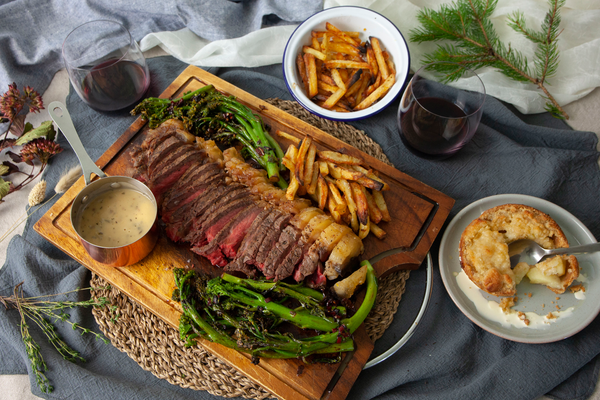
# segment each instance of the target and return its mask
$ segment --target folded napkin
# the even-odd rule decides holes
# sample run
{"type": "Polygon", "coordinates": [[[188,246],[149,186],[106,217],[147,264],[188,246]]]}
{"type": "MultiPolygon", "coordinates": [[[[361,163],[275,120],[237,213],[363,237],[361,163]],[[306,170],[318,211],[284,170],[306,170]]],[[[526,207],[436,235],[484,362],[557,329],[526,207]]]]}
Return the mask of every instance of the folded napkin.
{"type": "Polygon", "coordinates": [[[198,2],[186,0],[171,1],[151,0],[142,1],[120,0],[90,0],[86,2],[57,0],[13,0],[0,2],[0,55],[0,90],[3,94],[13,81],[21,88],[27,84],[43,94],[57,70],[63,69],[62,44],[68,33],[81,24],[92,20],[105,19],[121,22],[137,41],[152,32],[167,32],[185,29],[199,39],[210,41],[240,37],[264,27],[280,26],[297,23],[302,21],[322,8],[321,0],[296,0],[292,2],[281,0],[238,1],[228,0],[198,2]]]}
{"type": "MultiPolygon", "coordinates": [[[[596,319],[586,329],[572,337],[554,344],[530,345],[507,341],[486,332],[469,321],[451,301],[442,284],[437,265],[438,240],[433,246],[434,274],[433,292],[429,308],[411,340],[392,357],[380,364],[361,373],[350,394],[350,399],[380,398],[409,399],[533,399],[548,392],[560,399],[584,399],[595,387],[598,375],[597,355],[600,351],[600,320],[596,319]]],[[[377,116],[351,124],[365,131],[382,146],[387,155],[397,168],[458,200],[451,217],[471,202],[486,196],[502,193],[528,194],[549,200],[575,214],[596,236],[600,235],[600,210],[597,206],[597,194],[600,190],[595,134],[571,131],[562,122],[540,115],[535,122],[546,127],[530,125],[497,100],[487,98],[481,125],[473,140],[455,156],[445,161],[428,161],[415,157],[398,140],[396,124],[397,101],[377,116]]],[[[89,361],[84,364],[74,364],[64,360],[48,345],[37,328],[31,328],[50,369],[47,374],[56,389],[51,396],[40,393],[32,377],[32,393],[46,398],[111,399],[185,399],[214,398],[208,394],[173,386],[143,370],[123,353],[89,336],[81,336],[59,323],[59,334],[89,361]]],[[[32,228],[33,221],[29,221],[22,236],[15,237],[10,243],[6,264],[0,271],[0,295],[11,295],[14,285],[23,281],[26,296],[56,293],[88,285],[89,273],[39,236],[32,228]]],[[[74,94],[68,96],[67,105],[83,143],[95,160],[127,129],[134,119],[125,112],[102,114],[90,109],[74,94]]],[[[237,68],[211,69],[212,73],[261,98],[275,97],[291,99],[282,79],[281,65],[253,69],[237,68]]],[[[0,373],[31,373],[19,331],[19,313],[0,307],[0,373]]],[[[412,273],[391,332],[376,344],[378,349],[385,349],[398,339],[394,334],[407,324],[405,313],[419,308],[421,299],[413,295],[412,282],[422,282],[424,270],[412,273]]],[[[157,96],[186,66],[170,56],[148,60],[153,80],[150,95],[157,96]]],[[[44,172],[50,188],[56,184],[61,171],[77,163],[77,158],[60,134],[59,140],[66,150],[51,160],[51,166],[44,172]]],[[[72,313],[71,319],[91,329],[99,330],[88,309],[72,313]]]]}

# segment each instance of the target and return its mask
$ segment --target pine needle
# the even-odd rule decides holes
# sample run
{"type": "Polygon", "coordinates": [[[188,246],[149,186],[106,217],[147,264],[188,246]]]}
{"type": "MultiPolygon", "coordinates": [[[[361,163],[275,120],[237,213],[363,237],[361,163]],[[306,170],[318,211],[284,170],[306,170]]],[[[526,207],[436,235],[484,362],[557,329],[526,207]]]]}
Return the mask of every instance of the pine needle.
{"type": "MultiPolygon", "coordinates": [[[[445,40],[453,44],[438,45],[437,49],[423,58],[426,63],[440,61],[453,62],[474,70],[484,67],[493,67],[511,79],[521,82],[528,82],[537,86],[547,101],[546,108],[554,117],[569,120],[569,116],[547,89],[547,79],[556,73],[559,61],[558,40],[560,33],[560,10],[565,4],[565,0],[548,0],[550,8],[539,30],[530,29],[526,24],[524,14],[518,11],[508,17],[508,24],[511,28],[536,44],[537,48],[531,63],[521,52],[501,42],[490,19],[497,5],[497,0],[458,0],[449,4],[443,4],[438,11],[425,8],[418,13],[417,18],[422,26],[411,31],[411,41],[418,43],[445,40]]],[[[443,75],[441,81],[445,83],[456,81],[467,71],[463,68],[454,68],[442,67],[438,64],[431,67],[433,71],[443,75]]]]}

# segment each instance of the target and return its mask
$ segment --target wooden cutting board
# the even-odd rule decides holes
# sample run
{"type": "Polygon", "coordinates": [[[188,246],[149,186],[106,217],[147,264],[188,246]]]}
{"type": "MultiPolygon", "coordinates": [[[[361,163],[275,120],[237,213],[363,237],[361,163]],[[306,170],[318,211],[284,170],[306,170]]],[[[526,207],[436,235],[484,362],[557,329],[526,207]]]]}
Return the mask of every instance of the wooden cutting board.
{"type": "MultiPolygon", "coordinates": [[[[361,259],[370,259],[386,251],[391,254],[373,265],[379,276],[404,268],[417,268],[424,259],[453,206],[454,200],[438,191],[360,151],[197,67],[190,66],[162,93],[161,98],[174,98],[208,84],[227,94],[233,95],[260,115],[273,132],[281,130],[300,138],[310,134],[319,149],[339,150],[363,159],[366,164],[379,171],[381,176],[392,188],[384,194],[393,220],[380,226],[388,233],[383,241],[371,235],[364,240],[365,251],[361,259]]],[[[81,178],[35,225],[36,231],[59,248],[177,329],[181,310],[179,304],[170,300],[174,285],[172,268],[193,267],[218,273],[204,258],[196,256],[187,246],[173,244],[162,232],[154,250],[142,261],[132,266],[115,268],[98,263],[89,257],[80,243],[70,223],[70,208],[73,200],[85,184],[81,178]]],[[[279,397],[286,399],[344,399],[370,356],[373,346],[362,326],[355,334],[356,351],[340,364],[322,364],[306,365],[297,360],[262,360],[254,366],[247,355],[207,341],[202,341],[201,345],[279,397]]],[[[138,118],[96,162],[109,175],[129,175],[131,160],[129,152],[133,146],[142,142],[148,129],[145,123],[138,118]]],[[[290,144],[277,136],[283,149],[290,144]]]]}

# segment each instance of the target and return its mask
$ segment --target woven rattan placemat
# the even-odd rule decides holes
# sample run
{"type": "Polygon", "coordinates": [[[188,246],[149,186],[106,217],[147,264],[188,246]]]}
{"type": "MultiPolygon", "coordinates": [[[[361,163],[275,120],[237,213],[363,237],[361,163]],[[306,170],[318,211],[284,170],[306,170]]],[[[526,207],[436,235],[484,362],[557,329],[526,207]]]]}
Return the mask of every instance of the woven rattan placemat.
{"type": "MultiPolygon", "coordinates": [[[[273,397],[268,391],[199,346],[186,348],[180,339],[178,331],[113,287],[92,292],[94,297],[105,297],[110,300],[111,306],[92,310],[93,314],[102,331],[115,347],[124,352],[144,369],[151,372],[159,378],[182,387],[197,390],[204,390],[214,395],[225,397],[243,397],[253,399],[263,399],[273,397]]],[[[319,118],[308,112],[295,102],[276,99],[267,99],[269,103],[299,118],[386,163],[391,164],[380,147],[363,132],[347,124],[319,118]]],[[[405,283],[409,276],[409,271],[400,271],[391,274],[379,281],[379,289],[375,305],[365,323],[368,334],[374,340],[379,339],[391,323],[405,289],[405,283]]],[[[107,283],[99,276],[92,274],[91,287],[108,287],[107,283]]]]}

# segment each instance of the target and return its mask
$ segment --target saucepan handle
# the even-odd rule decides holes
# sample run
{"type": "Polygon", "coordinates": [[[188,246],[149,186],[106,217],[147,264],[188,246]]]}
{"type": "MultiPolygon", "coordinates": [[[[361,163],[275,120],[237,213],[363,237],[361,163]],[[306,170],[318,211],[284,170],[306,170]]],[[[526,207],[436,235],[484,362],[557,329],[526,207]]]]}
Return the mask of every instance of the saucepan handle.
{"type": "Polygon", "coordinates": [[[92,172],[102,178],[106,176],[102,171],[89,156],[84,147],[78,135],[66,106],[58,101],[53,101],[48,107],[48,111],[53,121],[54,121],[70,144],[77,156],[81,165],[86,185],[90,184],[92,172]]]}

